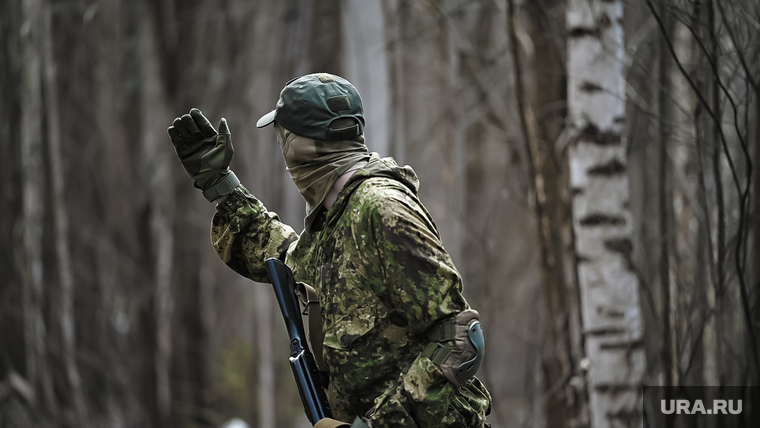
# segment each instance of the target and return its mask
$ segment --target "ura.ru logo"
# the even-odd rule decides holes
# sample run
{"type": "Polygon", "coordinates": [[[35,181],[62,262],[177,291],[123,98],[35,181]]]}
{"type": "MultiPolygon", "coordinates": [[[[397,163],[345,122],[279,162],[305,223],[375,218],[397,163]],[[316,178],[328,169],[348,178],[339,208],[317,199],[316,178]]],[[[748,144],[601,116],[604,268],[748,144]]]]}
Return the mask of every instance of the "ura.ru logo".
{"type": "Polygon", "coordinates": [[[678,399],[680,400],[661,400],[661,411],[665,414],[708,414],[731,414],[736,415],[742,413],[742,400],[713,400],[713,406],[706,408],[701,400],[694,400],[694,401],[678,399]]]}

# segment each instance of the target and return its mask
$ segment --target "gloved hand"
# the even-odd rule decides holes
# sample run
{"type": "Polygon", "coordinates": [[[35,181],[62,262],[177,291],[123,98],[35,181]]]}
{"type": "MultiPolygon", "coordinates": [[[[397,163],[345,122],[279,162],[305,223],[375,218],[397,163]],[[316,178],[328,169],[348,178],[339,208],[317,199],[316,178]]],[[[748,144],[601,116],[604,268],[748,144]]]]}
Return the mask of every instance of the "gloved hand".
{"type": "Polygon", "coordinates": [[[192,108],[190,113],[174,120],[171,126],[167,130],[180,160],[187,173],[193,178],[195,187],[201,189],[207,200],[212,201],[230,193],[241,183],[229,167],[230,162],[234,154],[231,136],[225,118],[220,119],[219,134],[198,108],[192,108]]]}

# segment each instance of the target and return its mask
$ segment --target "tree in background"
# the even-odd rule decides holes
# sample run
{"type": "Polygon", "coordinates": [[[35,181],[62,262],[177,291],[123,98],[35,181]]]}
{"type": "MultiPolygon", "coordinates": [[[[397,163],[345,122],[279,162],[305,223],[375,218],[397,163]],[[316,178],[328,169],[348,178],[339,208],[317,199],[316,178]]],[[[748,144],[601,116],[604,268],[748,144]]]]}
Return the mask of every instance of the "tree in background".
{"type": "Polygon", "coordinates": [[[633,220],[629,207],[629,185],[626,173],[627,156],[623,124],[625,120],[625,78],[623,72],[623,3],[619,1],[591,2],[584,0],[570,0],[567,7],[568,43],[568,122],[573,136],[568,152],[577,273],[587,362],[590,423],[591,427],[636,426],[642,423],[642,388],[646,365],[642,338],[644,330],[639,303],[639,286],[631,258],[633,247],[633,220]]]}
{"type": "Polygon", "coordinates": [[[318,70],[346,76],[361,90],[368,117],[368,147],[413,166],[422,180],[421,198],[438,222],[443,241],[463,275],[468,300],[481,310],[489,351],[479,375],[494,395],[493,426],[596,427],[604,400],[615,394],[622,401],[609,412],[612,421],[637,421],[631,389],[635,384],[756,384],[760,249],[756,167],[760,155],[758,95],[760,5],[740,0],[621,2],[601,1],[383,0],[137,1],[12,0],[0,2],[0,271],[0,426],[149,426],[216,427],[235,415],[260,428],[305,424],[286,360],[287,345],[269,288],[228,272],[208,244],[208,228],[213,209],[186,181],[164,131],[173,117],[195,105],[214,118],[225,116],[235,137],[235,170],[255,195],[297,229],[302,220],[303,202],[286,173],[273,135],[255,129],[254,120],[271,109],[282,86],[294,76],[318,70]]]}

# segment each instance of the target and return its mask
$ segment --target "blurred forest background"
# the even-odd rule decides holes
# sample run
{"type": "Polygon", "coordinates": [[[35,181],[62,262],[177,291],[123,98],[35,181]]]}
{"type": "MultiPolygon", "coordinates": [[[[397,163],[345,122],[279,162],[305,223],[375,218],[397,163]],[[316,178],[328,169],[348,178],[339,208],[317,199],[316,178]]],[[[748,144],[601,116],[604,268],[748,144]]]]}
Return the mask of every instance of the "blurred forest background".
{"type": "Polygon", "coordinates": [[[760,379],[760,237],[758,196],[760,153],[760,5],[757,0],[329,0],[2,0],[0,10],[0,427],[217,427],[235,416],[258,428],[308,426],[287,362],[288,340],[270,288],[235,275],[214,255],[208,231],[214,209],[193,186],[177,160],[165,130],[174,118],[197,106],[215,123],[226,116],[237,152],[231,166],[247,187],[299,231],[305,206],[286,172],[272,129],[257,130],[254,121],[274,107],[281,87],[293,77],[321,70],[345,76],[357,86],[365,102],[368,148],[413,166],[421,177],[421,198],[436,220],[446,245],[464,278],[466,297],[481,314],[489,348],[479,375],[495,398],[489,421],[496,427],[641,426],[641,385],[756,385],[760,379]]]}

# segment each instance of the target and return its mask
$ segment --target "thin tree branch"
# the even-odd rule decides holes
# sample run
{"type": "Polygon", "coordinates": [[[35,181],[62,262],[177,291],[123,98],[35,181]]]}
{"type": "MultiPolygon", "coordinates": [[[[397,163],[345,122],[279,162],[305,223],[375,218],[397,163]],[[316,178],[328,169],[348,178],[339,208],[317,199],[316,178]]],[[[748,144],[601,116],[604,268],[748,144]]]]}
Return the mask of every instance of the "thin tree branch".
{"type": "Polygon", "coordinates": [[[745,72],[746,79],[755,91],[759,91],[758,83],[753,79],[753,75],[751,69],[748,64],[745,56],[741,50],[734,32],[728,22],[723,5],[721,1],[716,1],[717,6],[721,16],[721,19],[732,43],[736,50],[736,53],[740,61],[745,72]]]}
{"type": "MultiPolygon", "coordinates": [[[[740,197],[739,201],[740,207],[739,225],[737,233],[741,235],[746,226],[747,206],[749,195],[749,181],[744,191],[737,173],[736,166],[730,153],[726,139],[721,126],[721,122],[713,109],[708,103],[678,59],[671,41],[665,37],[669,49],[679,69],[694,91],[700,101],[705,107],[716,125],[725,154],[727,158],[734,182],[740,197]]],[[[743,266],[741,259],[743,240],[741,236],[737,243],[735,259],[740,287],[744,317],[750,332],[749,336],[752,347],[753,362],[757,370],[760,370],[760,359],[758,355],[755,338],[752,333],[752,325],[743,266]]],[[[687,25],[701,49],[707,56],[717,83],[732,106],[734,113],[735,127],[740,131],[737,120],[737,109],[733,99],[719,77],[719,73],[716,65],[707,51],[700,37],[695,34],[692,27],[687,25]]],[[[651,0],[647,0],[647,4],[658,23],[661,31],[667,35],[667,32],[659,15],[656,11],[651,0]]],[[[748,177],[751,177],[751,164],[748,158],[746,143],[741,133],[737,132],[742,149],[747,157],[748,167],[748,177]]]]}

